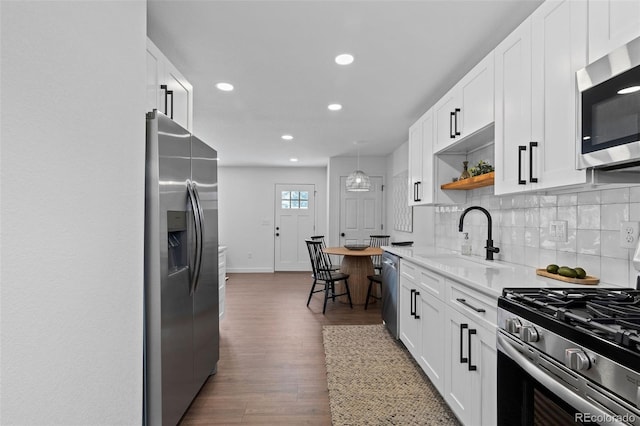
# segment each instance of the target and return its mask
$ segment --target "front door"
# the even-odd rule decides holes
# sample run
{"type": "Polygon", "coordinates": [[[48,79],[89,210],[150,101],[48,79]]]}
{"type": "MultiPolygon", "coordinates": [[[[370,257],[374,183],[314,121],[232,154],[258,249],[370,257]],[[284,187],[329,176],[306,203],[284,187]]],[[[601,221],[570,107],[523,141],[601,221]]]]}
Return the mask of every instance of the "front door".
{"type": "Polygon", "coordinates": [[[378,235],[384,233],[383,224],[383,180],[381,176],[370,177],[371,183],[371,190],[367,192],[350,192],[346,190],[346,177],[342,176],[340,184],[341,188],[340,215],[340,245],[351,244],[369,244],[370,235],[378,235]]]}
{"type": "Polygon", "coordinates": [[[275,194],[276,205],[275,210],[275,248],[274,271],[304,271],[311,270],[311,266],[305,240],[314,235],[315,225],[315,186],[306,184],[277,184],[275,194]]]}

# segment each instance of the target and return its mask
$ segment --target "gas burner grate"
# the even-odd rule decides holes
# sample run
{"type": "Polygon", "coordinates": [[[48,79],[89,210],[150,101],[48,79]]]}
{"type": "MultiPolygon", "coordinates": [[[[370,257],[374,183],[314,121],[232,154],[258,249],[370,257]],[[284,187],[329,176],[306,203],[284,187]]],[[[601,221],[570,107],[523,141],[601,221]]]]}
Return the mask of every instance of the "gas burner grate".
{"type": "Polygon", "coordinates": [[[636,350],[640,350],[640,291],[629,289],[599,289],[505,289],[503,294],[509,299],[530,307],[536,312],[546,315],[568,324],[585,333],[590,333],[636,350]]]}

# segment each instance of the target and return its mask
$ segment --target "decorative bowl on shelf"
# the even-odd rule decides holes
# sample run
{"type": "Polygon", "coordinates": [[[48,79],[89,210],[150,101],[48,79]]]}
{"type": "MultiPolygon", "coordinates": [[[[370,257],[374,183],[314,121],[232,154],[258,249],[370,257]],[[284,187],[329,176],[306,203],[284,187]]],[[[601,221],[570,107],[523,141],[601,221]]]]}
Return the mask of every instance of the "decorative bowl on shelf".
{"type": "Polygon", "coordinates": [[[345,248],[349,250],[364,250],[369,247],[369,245],[355,244],[351,245],[344,245],[345,248]]]}

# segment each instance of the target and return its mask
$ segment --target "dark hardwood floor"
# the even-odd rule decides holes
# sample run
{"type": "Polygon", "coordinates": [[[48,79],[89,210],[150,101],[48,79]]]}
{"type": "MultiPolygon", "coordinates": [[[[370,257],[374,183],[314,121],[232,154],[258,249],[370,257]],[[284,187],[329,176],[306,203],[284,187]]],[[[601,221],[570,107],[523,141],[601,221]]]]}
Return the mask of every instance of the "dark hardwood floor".
{"type": "Polygon", "coordinates": [[[181,425],[234,424],[294,425],[331,425],[322,334],[322,325],[345,324],[381,324],[380,302],[373,304],[365,311],[363,305],[354,305],[353,311],[348,304],[328,302],[326,314],[322,314],[323,293],[315,293],[308,308],[306,302],[311,285],[310,272],[300,273],[251,274],[229,274],[226,290],[226,315],[220,324],[220,359],[217,373],[208,379],[182,420],[181,425]]]}

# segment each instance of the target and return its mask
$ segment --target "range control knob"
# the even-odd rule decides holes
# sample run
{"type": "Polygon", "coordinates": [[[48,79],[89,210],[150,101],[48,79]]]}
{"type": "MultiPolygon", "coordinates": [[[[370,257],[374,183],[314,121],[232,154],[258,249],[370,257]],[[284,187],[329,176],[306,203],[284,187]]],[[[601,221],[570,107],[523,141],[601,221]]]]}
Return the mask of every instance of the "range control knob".
{"type": "Polygon", "coordinates": [[[530,325],[525,325],[527,326],[521,326],[519,332],[520,339],[525,342],[537,342],[539,339],[539,335],[537,331],[534,327],[530,325]]]}
{"type": "Polygon", "coordinates": [[[505,320],[505,330],[509,333],[514,334],[518,334],[520,330],[521,326],[521,323],[519,319],[515,318],[509,318],[505,320]]]}
{"type": "Polygon", "coordinates": [[[573,370],[577,371],[581,371],[588,370],[591,366],[591,362],[588,355],[582,350],[578,348],[570,348],[565,350],[565,366],[573,370]]]}

